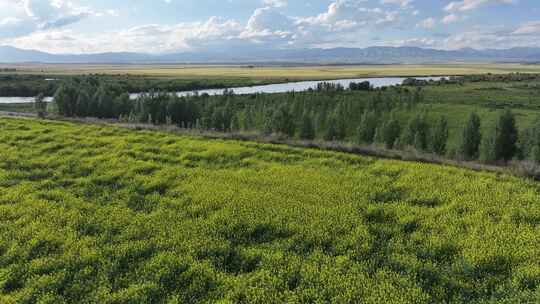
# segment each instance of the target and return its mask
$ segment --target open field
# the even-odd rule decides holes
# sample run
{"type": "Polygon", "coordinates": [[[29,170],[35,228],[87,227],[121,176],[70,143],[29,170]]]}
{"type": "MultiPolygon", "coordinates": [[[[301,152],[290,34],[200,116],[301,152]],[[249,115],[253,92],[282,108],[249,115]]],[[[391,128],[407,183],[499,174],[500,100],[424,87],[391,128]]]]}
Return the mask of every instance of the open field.
{"type": "Polygon", "coordinates": [[[4,104],[0,103],[0,111],[9,112],[14,112],[31,113],[35,112],[34,104],[30,103],[22,103],[4,104]]]}
{"type": "Polygon", "coordinates": [[[214,65],[97,65],[62,64],[54,65],[31,64],[19,65],[0,66],[5,67],[16,68],[21,74],[61,75],[110,74],[117,75],[134,75],[169,78],[188,78],[192,80],[207,79],[248,78],[254,80],[271,80],[275,81],[296,80],[314,80],[363,77],[404,76],[442,76],[480,74],[486,73],[501,74],[516,72],[529,73],[540,73],[540,65],[528,64],[445,64],[423,65],[359,65],[337,66],[300,66],[296,67],[231,65],[224,66],[214,65]]]}
{"type": "Polygon", "coordinates": [[[537,303],[540,299],[540,215],[539,186],[535,182],[502,174],[480,173],[449,167],[378,159],[274,145],[197,138],[92,125],[10,118],[0,118],[0,285],[0,302],[5,303],[215,303],[322,302],[379,303],[537,303]]]}

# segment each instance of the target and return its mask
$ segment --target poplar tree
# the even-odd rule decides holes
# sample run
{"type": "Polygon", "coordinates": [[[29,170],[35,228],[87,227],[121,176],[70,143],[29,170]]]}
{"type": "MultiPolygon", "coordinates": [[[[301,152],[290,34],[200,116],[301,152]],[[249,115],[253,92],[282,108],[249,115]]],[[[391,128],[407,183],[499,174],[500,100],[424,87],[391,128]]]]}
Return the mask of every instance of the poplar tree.
{"type": "Polygon", "coordinates": [[[366,143],[370,144],[373,143],[378,123],[378,121],[376,113],[371,111],[365,111],[361,118],[360,124],[357,131],[357,138],[359,143],[366,143]]]}
{"type": "Polygon", "coordinates": [[[497,160],[502,160],[507,161],[512,159],[515,155],[517,151],[518,130],[517,129],[514,114],[509,110],[505,110],[499,117],[496,128],[495,147],[495,155],[497,160]]]}
{"type": "Polygon", "coordinates": [[[463,131],[462,138],[462,142],[460,148],[461,153],[465,159],[470,160],[477,159],[479,155],[479,148],[481,141],[482,137],[480,129],[481,125],[481,121],[479,116],[475,113],[471,113],[463,131]]]}
{"type": "Polygon", "coordinates": [[[312,140],[315,138],[315,132],[312,120],[309,114],[305,113],[302,118],[302,122],[299,135],[301,139],[312,140]]]}
{"type": "Polygon", "coordinates": [[[439,118],[439,119],[435,127],[433,132],[432,147],[433,152],[439,155],[444,155],[446,151],[449,134],[448,123],[447,118],[443,116],[439,118]]]}

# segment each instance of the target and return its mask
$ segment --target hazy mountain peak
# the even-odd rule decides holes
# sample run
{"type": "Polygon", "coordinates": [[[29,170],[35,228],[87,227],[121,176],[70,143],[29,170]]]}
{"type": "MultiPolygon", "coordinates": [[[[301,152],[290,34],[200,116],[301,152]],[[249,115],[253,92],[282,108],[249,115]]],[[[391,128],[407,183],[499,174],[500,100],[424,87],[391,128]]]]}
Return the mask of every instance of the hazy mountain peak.
{"type": "Polygon", "coordinates": [[[7,46],[0,46],[0,62],[5,63],[37,62],[44,63],[182,63],[186,62],[193,63],[241,63],[245,62],[276,63],[365,63],[369,64],[386,63],[428,63],[433,62],[480,61],[491,62],[495,61],[528,62],[540,60],[540,48],[514,48],[502,50],[489,49],[485,50],[478,50],[470,48],[464,48],[457,50],[441,50],[416,47],[402,47],[376,46],[365,48],[348,48],[344,47],[328,49],[279,49],[259,50],[255,52],[251,50],[239,50],[233,53],[227,52],[187,52],[156,55],[128,52],[113,52],[94,54],[53,54],[32,50],[25,50],[7,46]]]}

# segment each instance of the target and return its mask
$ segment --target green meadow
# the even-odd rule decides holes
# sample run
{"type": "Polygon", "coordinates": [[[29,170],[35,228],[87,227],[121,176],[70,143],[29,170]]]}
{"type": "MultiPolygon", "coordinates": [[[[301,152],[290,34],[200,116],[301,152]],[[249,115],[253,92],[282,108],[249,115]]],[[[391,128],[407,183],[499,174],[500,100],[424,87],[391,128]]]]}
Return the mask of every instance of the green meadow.
{"type": "Polygon", "coordinates": [[[540,208],[539,185],[531,180],[501,174],[478,172],[444,166],[379,159],[332,152],[256,143],[207,139],[153,131],[132,130],[109,126],[15,118],[0,118],[0,303],[447,303],[538,303],[540,299],[540,208]]]}

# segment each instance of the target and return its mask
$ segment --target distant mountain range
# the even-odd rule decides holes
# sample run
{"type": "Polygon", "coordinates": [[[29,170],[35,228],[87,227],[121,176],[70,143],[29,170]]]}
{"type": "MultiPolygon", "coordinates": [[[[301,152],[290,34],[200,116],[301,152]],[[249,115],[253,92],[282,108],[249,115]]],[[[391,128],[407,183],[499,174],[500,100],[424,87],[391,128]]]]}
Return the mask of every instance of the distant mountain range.
{"type": "Polygon", "coordinates": [[[470,49],[450,50],[442,50],[412,47],[379,47],[357,48],[309,49],[269,50],[234,50],[207,52],[191,52],[155,55],[149,54],[125,52],[89,54],[53,54],[32,50],[25,50],[7,46],[0,46],[0,63],[102,63],[106,64],[119,63],[289,63],[306,64],[310,63],[327,64],[356,64],[425,63],[472,62],[540,62],[540,48],[515,48],[500,50],[493,49],[481,50],[470,49]]]}

